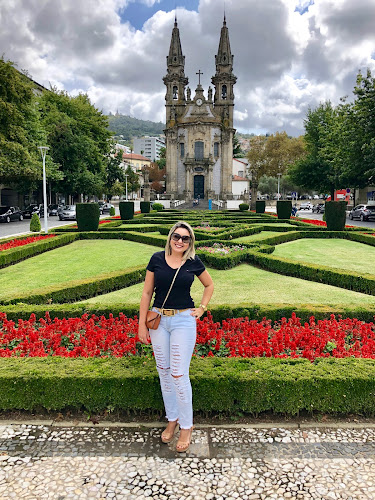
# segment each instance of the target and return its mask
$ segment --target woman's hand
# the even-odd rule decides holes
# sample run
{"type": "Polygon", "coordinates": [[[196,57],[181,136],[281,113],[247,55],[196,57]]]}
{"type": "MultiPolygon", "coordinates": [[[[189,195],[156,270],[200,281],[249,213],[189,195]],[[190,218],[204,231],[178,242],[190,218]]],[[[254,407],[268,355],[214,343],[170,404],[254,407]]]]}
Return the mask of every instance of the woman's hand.
{"type": "Polygon", "coordinates": [[[198,320],[204,313],[204,309],[201,307],[197,307],[199,308],[192,308],[191,311],[191,315],[197,318],[198,320]]]}
{"type": "Polygon", "coordinates": [[[139,325],[138,332],[138,336],[141,343],[146,344],[150,343],[150,337],[148,329],[146,326],[147,325],[139,325]]]}

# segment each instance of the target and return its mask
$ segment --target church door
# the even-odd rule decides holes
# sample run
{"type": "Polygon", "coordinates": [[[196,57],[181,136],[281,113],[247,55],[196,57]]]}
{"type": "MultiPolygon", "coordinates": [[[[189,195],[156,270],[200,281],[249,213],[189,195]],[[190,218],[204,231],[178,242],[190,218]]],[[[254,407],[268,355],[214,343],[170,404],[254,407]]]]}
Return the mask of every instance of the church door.
{"type": "Polygon", "coordinates": [[[202,175],[195,175],[194,178],[194,198],[198,198],[198,195],[200,199],[204,199],[204,176],[202,175]]]}

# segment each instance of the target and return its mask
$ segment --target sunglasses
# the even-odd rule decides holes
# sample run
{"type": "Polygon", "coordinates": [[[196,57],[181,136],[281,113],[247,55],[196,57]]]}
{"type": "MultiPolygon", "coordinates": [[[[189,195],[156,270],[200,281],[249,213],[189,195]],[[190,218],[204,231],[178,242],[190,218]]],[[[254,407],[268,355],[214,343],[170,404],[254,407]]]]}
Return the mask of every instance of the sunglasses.
{"type": "Polygon", "coordinates": [[[191,242],[191,237],[187,235],[182,236],[178,233],[173,233],[171,237],[172,240],[176,242],[180,240],[181,238],[182,243],[186,244],[191,242]]]}

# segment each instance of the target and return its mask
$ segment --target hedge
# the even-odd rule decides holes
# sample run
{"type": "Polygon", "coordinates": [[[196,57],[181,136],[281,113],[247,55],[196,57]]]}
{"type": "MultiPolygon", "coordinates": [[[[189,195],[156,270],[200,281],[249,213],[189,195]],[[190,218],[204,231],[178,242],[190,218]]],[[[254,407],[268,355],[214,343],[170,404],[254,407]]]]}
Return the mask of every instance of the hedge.
{"type": "Polygon", "coordinates": [[[60,285],[54,285],[41,289],[40,293],[32,294],[29,293],[23,296],[1,300],[0,304],[15,304],[19,303],[34,304],[47,304],[53,302],[62,303],[82,300],[130,286],[143,281],[145,277],[146,271],[145,267],[141,266],[120,272],[111,272],[96,278],[91,277],[60,285]]]}
{"type": "Polygon", "coordinates": [[[129,201],[125,202],[120,202],[119,204],[120,216],[122,220],[129,220],[133,219],[134,215],[134,202],[130,202],[129,201]]]}
{"type": "Polygon", "coordinates": [[[146,201],[141,201],[140,203],[140,207],[141,213],[149,213],[150,211],[151,203],[146,201]]]}
{"type": "MultiPolygon", "coordinates": [[[[0,268],[6,267],[31,257],[59,247],[63,246],[72,242],[78,237],[74,234],[63,234],[50,238],[27,244],[27,245],[6,250],[0,252],[0,268]]],[[[30,236],[29,234],[26,238],[30,236]]]]}
{"type": "Polygon", "coordinates": [[[98,203],[76,203],[76,214],[78,229],[78,231],[97,231],[99,225],[100,211],[98,203]]]}
{"type": "Polygon", "coordinates": [[[256,213],[259,214],[259,213],[262,214],[265,212],[266,202],[263,200],[256,200],[256,213]]]}
{"type": "MultiPolygon", "coordinates": [[[[206,358],[202,359],[192,358],[190,376],[194,393],[193,405],[195,411],[213,412],[231,412],[240,411],[257,415],[263,412],[272,412],[276,414],[297,415],[302,411],[316,411],[332,414],[361,414],[372,417],[375,413],[375,361],[368,359],[319,359],[312,363],[306,359],[240,358],[206,358]]],[[[0,410],[57,410],[72,409],[92,411],[103,411],[109,407],[125,410],[162,410],[163,406],[158,375],[155,366],[155,361],[146,357],[119,358],[80,358],[72,359],[56,357],[42,358],[1,358],[0,363],[0,410]]]]}
{"type": "Polygon", "coordinates": [[[346,211],[347,201],[327,201],[325,204],[325,218],[328,230],[333,231],[343,231],[345,227],[346,219],[346,211]]]}
{"type": "Polygon", "coordinates": [[[278,219],[290,219],[292,207],[292,202],[288,200],[281,200],[277,201],[277,211],[278,219]]]}

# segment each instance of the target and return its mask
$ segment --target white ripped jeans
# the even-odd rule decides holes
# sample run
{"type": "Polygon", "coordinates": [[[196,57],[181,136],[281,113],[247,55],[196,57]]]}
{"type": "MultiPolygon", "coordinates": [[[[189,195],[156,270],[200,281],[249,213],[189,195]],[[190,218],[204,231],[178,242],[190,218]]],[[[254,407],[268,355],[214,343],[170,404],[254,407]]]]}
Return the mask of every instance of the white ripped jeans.
{"type": "Polygon", "coordinates": [[[189,375],[189,367],[196,340],[196,318],[191,315],[191,308],[173,316],[162,316],[159,326],[156,330],[150,330],[150,335],[156,362],[157,369],[159,376],[164,404],[168,421],[178,421],[181,429],[190,429],[193,424],[192,391],[189,375]]]}

